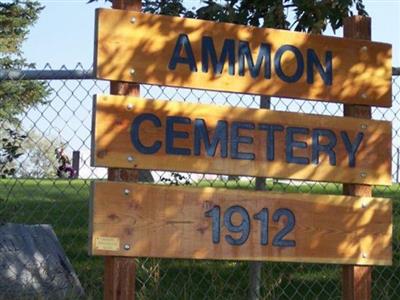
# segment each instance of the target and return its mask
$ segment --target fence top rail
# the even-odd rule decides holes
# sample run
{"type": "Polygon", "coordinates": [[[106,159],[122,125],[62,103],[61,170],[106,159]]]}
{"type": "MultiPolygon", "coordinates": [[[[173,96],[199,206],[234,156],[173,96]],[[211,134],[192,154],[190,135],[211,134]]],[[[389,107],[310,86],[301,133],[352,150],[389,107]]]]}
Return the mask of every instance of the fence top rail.
{"type": "MultiPolygon", "coordinates": [[[[56,70],[32,70],[0,69],[0,81],[7,80],[85,80],[96,79],[93,69],[83,70],[70,70],[66,69],[56,70]]],[[[392,67],[392,76],[400,76],[400,67],[392,67]]]]}
{"type": "Polygon", "coordinates": [[[79,80],[96,79],[92,69],[86,70],[70,70],[64,69],[62,70],[0,70],[0,80],[79,80]]]}

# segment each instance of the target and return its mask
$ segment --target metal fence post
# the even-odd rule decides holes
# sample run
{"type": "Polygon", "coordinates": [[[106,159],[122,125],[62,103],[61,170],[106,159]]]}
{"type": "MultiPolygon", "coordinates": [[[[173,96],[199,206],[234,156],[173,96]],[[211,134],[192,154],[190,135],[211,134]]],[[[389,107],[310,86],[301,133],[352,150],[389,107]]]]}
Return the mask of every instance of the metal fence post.
{"type": "MultiPolygon", "coordinates": [[[[260,290],[261,278],[262,262],[250,262],[250,293],[249,298],[252,300],[256,300],[260,299],[260,290]]],[[[270,109],[271,101],[270,97],[266,96],[260,96],[260,109],[270,109]]],[[[256,177],[256,183],[255,190],[266,190],[266,177],[256,177]]]]}

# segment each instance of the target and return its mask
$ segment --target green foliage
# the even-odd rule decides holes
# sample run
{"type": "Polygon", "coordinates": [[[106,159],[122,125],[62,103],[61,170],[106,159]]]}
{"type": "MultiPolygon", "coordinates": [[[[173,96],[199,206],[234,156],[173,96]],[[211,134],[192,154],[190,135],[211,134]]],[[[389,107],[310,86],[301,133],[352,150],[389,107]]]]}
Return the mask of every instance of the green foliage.
{"type": "MultiPolygon", "coordinates": [[[[43,8],[35,1],[25,1],[13,0],[15,1],[0,2],[0,69],[6,70],[13,69],[31,68],[35,66],[28,63],[23,57],[21,47],[29,32],[29,27],[33,25],[38,18],[40,12],[43,8]]],[[[39,103],[43,103],[45,98],[48,93],[45,83],[36,81],[8,81],[0,81],[0,120],[15,123],[17,122],[17,115],[23,112],[29,107],[39,103]]]]}
{"type": "MultiPolygon", "coordinates": [[[[19,80],[4,80],[0,82],[0,118],[1,132],[0,151],[0,177],[7,177],[14,176],[16,172],[16,160],[23,154],[21,145],[26,136],[19,131],[18,127],[18,115],[24,112],[28,108],[39,103],[44,103],[45,98],[48,94],[48,90],[44,82],[19,80]]],[[[26,1],[12,0],[14,1],[0,2],[0,69],[5,70],[31,68],[35,66],[28,63],[23,57],[21,47],[29,32],[29,27],[33,25],[38,18],[40,12],[43,8],[35,1],[26,1]]]]}
{"type": "MultiPolygon", "coordinates": [[[[203,1],[201,6],[197,9],[184,7],[184,0],[144,0],[143,5],[145,12],[160,14],[190,17],[208,20],[227,22],[254,26],[287,29],[316,33],[320,33],[326,30],[329,24],[334,31],[342,26],[342,21],[344,17],[353,15],[353,8],[360,15],[367,15],[362,0],[207,0],[203,1]]],[[[90,3],[98,0],[89,0],[90,3]]]]}
{"type": "Polygon", "coordinates": [[[176,16],[183,16],[195,18],[195,14],[189,10],[185,7],[184,8],[183,1],[181,0],[162,0],[158,1],[148,0],[144,0],[143,3],[144,11],[156,14],[158,14],[176,16]]]}
{"type": "Polygon", "coordinates": [[[29,31],[28,28],[38,19],[38,15],[42,7],[40,7],[39,3],[34,1],[21,1],[16,0],[5,3],[0,1],[0,53],[20,54],[21,52],[20,48],[29,31]]]}
{"type": "Polygon", "coordinates": [[[44,103],[45,98],[48,93],[48,89],[44,82],[32,81],[12,81],[8,80],[6,81],[0,81],[0,120],[4,120],[13,123],[19,122],[18,121],[17,115],[21,113],[30,107],[36,104],[40,103],[44,103]]]}
{"type": "Polygon", "coordinates": [[[21,145],[22,141],[27,137],[20,134],[15,130],[7,128],[8,129],[1,130],[2,134],[2,138],[0,142],[0,178],[5,178],[9,176],[13,176],[15,174],[16,170],[13,164],[15,160],[19,158],[23,154],[21,151],[21,145]]]}

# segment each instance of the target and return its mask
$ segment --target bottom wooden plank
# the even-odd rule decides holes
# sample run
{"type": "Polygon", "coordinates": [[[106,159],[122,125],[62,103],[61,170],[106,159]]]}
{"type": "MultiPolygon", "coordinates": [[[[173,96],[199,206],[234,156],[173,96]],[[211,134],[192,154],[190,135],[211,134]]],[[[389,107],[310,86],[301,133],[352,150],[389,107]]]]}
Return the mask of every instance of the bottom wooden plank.
{"type": "Polygon", "coordinates": [[[390,199],[379,198],[302,194],[286,194],[256,191],[177,187],[116,182],[98,182],[93,184],[91,210],[91,253],[97,255],[174,258],[252,260],[331,263],[368,265],[390,265],[392,260],[392,207],[390,199]]]}

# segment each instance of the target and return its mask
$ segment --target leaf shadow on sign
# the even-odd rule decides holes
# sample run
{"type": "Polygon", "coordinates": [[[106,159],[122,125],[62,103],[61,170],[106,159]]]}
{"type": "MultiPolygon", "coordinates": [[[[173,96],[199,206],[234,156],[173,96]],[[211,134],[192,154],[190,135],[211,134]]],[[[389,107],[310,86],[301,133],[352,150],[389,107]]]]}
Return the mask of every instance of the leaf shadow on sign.
{"type": "MultiPolygon", "coordinates": [[[[391,205],[389,200],[364,197],[273,193],[262,191],[251,191],[204,188],[172,187],[123,183],[97,183],[94,201],[95,213],[93,220],[94,237],[107,236],[117,237],[121,243],[131,245],[130,249],[114,251],[94,250],[97,255],[199,259],[210,259],[308,262],[354,264],[391,264],[391,236],[392,232],[391,215],[391,205]],[[240,228],[237,232],[229,231],[223,217],[228,208],[234,206],[239,206],[249,214],[248,225],[240,228]],[[282,229],[287,226],[288,220],[286,215],[274,221],[272,217],[278,209],[289,209],[295,216],[295,225],[282,239],[286,241],[295,241],[295,245],[290,247],[273,245],[272,241],[282,229]],[[252,217],[264,208],[269,210],[268,232],[267,245],[260,245],[260,223],[252,217]],[[213,229],[216,225],[205,213],[218,206],[222,215],[218,242],[213,242],[213,229]],[[243,244],[233,245],[228,242],[227,236],[237,240],[244,234],[248,236],[243,244]],[[134,192],[125,197],[122,191],[128,189],[134,192]]],[[[232,224],[237,230],[244,221],[243,215],[236,212],[231,215],[232,224]]]]}
{"type": "MultiPolygon", "coordinates": [[[[204,80],[211,85],[213,80],[222,82],[222,77],[206,73],[199,79],[184,65],[179,67],[179,72],[169,73],[166,65],[161,63],[169,60],[179,31],[185,23],[185,19],[175,19],[171,23],[158,22],[156,18],[148,20],[144,23],[137,22],[140,29],[135,37],[123,34],[133,25],[128,21],[133,14],[123,13],[127,16],[116,19],[111,17],[107,22],[108,29],[102,39],[101,50],[104,55],[97,69],[103,69],[106,78],[117,80],[140,82],[139,78],[146,78],[145,82],[164,85],[185,86],[190,78],[196,85],[196,80],[204,80]],[[140,41],[140,45],[132,48],[130,42],[134,38],[140,41]],[[160,37],[165,40],[165,44],[160,42],[160,37]],[[113,33],[114,28],[121,28],[113,33]]],[[[126,158],[133,152],[129,137],[129,121],[127,127],[115,126],[111,123],[103,122],[104,135],[100,135],[97,143],[106,150],[101,165],[106,166],[186,171],[189,166],[192,172],[209,172],[213,158],[202,157],[202,162],[187,161],[183,156],[168,157],[153,155],[145,157],[134,155],[135,161],[129,164],[126,158]],[[152,162],[155,167],[148,167],[152,162]]],[[[369,223],[375,216],[379,221],[382,211],[378,204],[372,204],[373,209],[361,219],[356,214],[343,221],[351,228],[356,227],[357,234],[352,233],[345,238],[334,243],[338,253],[346,253],[363,261],[363,254],[368,255],[368,249],[379,251],[380,247],[377,236],[391,235],[392,226],[386,223],[379,228],[379,233],[371,233],[369,223]],[[367,236],[365,244],[361,247],[358,236],[363,233],[367,236]]],[[[339,97],[354,93],[360,85],[354,78],[362,73],[368,79],[373,69],[361,62],[350,69],[346,83],[337,87],[339,97]]],[[[272,177],[302,179],[305,171],[311,179],[319,170],[311,165],[292,171],[286,176],[281,175],[287,172],[288,164],[268,169],[272,177]]],[[[198,69],[201,70],[199,50],[201,46],[201,36],[210,35],[214,28],[205,26],[203,27],[189,27],[189,31],[194,33],[194,38],[190,39],[198,69]]],[[[245,169],[257,169],[257,162],[246,161],[245,166],[239,161],[220,160],[217,174],[228,174],[223,171],[229,169],[234,164],[235,171],[230,174],[242,175],[245,169]]],[[[324,98],[324,94],[331,92],[305,84],[303,88],[296,91],[296,98],[307,98],[311,93],[317,98],[324,98]]],[[[231,25],[225,24],[225,29],[234,40],[250,40],[255,29],[243,27],[243,33],[231,29],[231,25]]],[[[241,93],[254,93],[254,88],[262,89],[267,83],[263,80],[255,81],[242,82],[241,93]]],[[[293,57],[284,57],[281,63],[284,70],[289,74],[295,70],[296,65],[293,57]]],[[[374,145],[387,146],[388,137],[372,129],[374,145]]],[[[288,85],[279,85],[270,86],[269,95],[285,95],[288,85]]],[[[369,98],[379,98],[382,92],[379,88],[362,85],[369,98]]],[[[173,234],[163,250],[176,251],[179,235],[173,234]]],[[[234,116],[239,120],[245,118],[249,112],[244,110],[239,114],[232,108],[227,108],[225,117],[234,116]]],[[[380,56],[372,57],[373,65],[380,66],[390,55],[390,51],[380,56]]],[[[214,40],[216,52],[220,53],[226,33],[219,32],[220,39],[214,40]]],[[[120,110],[120,105],[112,104],[103,110],[109,117],[120,110]]],[[[322,215],[325,223],[335,219],[337,214],[327,209],[322,215]]],[[[166,103],[157,106],[157,111],[165,116],[172,113],[166,103]]],[[[333,169],[326,169],[326,178],[336,179],[339,173],[333,169]]],[[[374,167],[378,172],[387,173],[388,164],[375,164],[374,167]]],[[[177,141],[176,147],[192,147],[192,140],[177,141]]],[[[310,244],[311,249],[321,249],[320,240],[317,236],[310,244]]],[[[153,132],[147,127],[144,137],[159,138],[159,132],[153,132]]],[[[229,77],[216,90],[224,90],[223,85],[234,81],[235,77],[229,77]]],[[[309,44],[306,36],[302,41],[296,41],[296,46],[300,47],[309,44]]],[[[198,112],[193,106],[192,110],[179,115],[187,116],[198,112]]],[[[336,228],[327,228],[326,233],[335,236],[336,228]]],[[[335,65],[339,68],[347,62],[336,60],[335,65]]],[[[369,163],[372,159],[366,153],[362,160],[369,163]]],[[[268,35],[262,38],[266,42],[272,41],[272,37],[268,35]]],[[[388,152],[373,153],[366,151],[376,157],[388,152]]],[[[211,133],[215,132],[215,123],[209,127],[211,133]]],[[[321,161],[328,161],[328,156],[321,155],[321,161]]],[[[227,63],[222,74],[227,74],[227,63]]],[[[209,113],[211,119],[213,110],[210,106],[209,113]]],[[[255,48],[260,45],[252,45],[256,55],[255,48]]],[[[345,41],[341,45],[346,48],[345,41]]],[[[212,89],[210,85],[203,87],[212,89]]],[[[307,232],[311,228],[303,228],[307,232]]],[[[317,125],[325,126],[322,122],[317,125]]],[[[154,105],[149,101],[149,106],[154,105]]],[[[220,147],[215,152],[219,153],[220,147]]],[[[338,124],[342,121],[337,119],[338,124]]],[[[253,174],[259,176],[263,174],[253,174]]]]}
{"type": "MultiPolygon", "coordinates": [[[[386,45],[372,45],[367,41],[333,38],[329,44],[320,36],[296,33],[294,36],[283,30],[270,30],[224,23],[215,23],[196,20],[119,11],[111,12],[103,10],[99,12],[101,22],[97,25],[98,35],[96,59],[97,76],[104,79],[216,90],[317,100],[333,100],[339,102],[390,106],[391,96],[391,48],[386,45]],[[281,45],[290,45],[300,50],[303,63],[303,70],[297,82],[289,83],[278,76],[274,64],[274,56],[281,45]],[[221,74],[216,73],[209,60],[208,72],[203,72],[202,52],[203,36],[212,37],[218,61],[226,39],[234,40],[235,55],[234,75],[229,75],[227,56],[221,74]],[[250,74],[247,60],[245,64],[243,76],[238,75],[239,68],[238,57],[238,41],[248,41],[254,65],[262,43],[271,45],[271,79],[265,78],[263,65],[258,74],[254,79],[250,74]],[[307,51],[311,48],[325,65],[324,56],[333,46],[333,84],[330,85],[323,81],[314,65],[312,75],[307,76],[307,51]],[[187,63],[178,63],[175,70],[171,70],[168,66],[177,43],[178,35],[183,33],[187,34],[193,53],[197,72],[193,72],[187,63]],[[307,82],[312,77],[314,83],[307,82]],[[136,21],[131,22],[133,15],[136,21]]],[[[288,77],[294,76],[300,65],[292,51],[286,51],[279,61],[283,72],[288,77]]],[[[189,54],[182,49],[180,56],[186,58],[189,54]]]]}
{"type": "MultiPolygon", "coordinates": [[[[391,135],[390,124],[386,122],[314,115],[213,105],[199,104],[171,101],[155,100],[121,96],[98,96],[96,105],[95,140],[92,148],[95,166],[160,170],[186,172],[268,177],[275,178],[373,184],[391,184],[391,135]],[[314,130],[329,130],[336,139],[332,154],[321,150],[315,155],[316,144],[312,137],[314,130]],[[150,114],[159,120],[159,126],[148,120],[141,122],[136,139],[147,148],[159,142],[158,149],[147,153],[140,150],[132,142],[132,123],[139,115],[150,114]],[[183,124],[178,122],[173,125],[173,131],[182,132],[188,136],[184,138],[172,138],[172,148],[186,149],[184,154],[167,150],[167,137],[172,135],[171,129],[167,130],[167,119],[172,117],[185,118],[187,123],[183,124]],[[362,133],[364,137],[355,155],[355,165],[351,167],[348,151],[344,142],[343,131],[354,144],[355,137],[362,133]],[[293,134],[296,143],[303,143],[305,148],[288,144],[289,128],[302,128],[308,132],[293,134]],[[268,133],[260,126],[281,126],[281,130],[275,132],[273,143],[268,140],[268,133]],[[200,139],[194,124],[200,120],[204,131],[209,136],[200,139]],[[234,137],[233,123],[250,126],[254,129],[237,129],[234,137]],[[216,144],[207,148],[211,153],[206,151],[204,138],[216,144]],[[251,139],[247,142],[240,141],[234,147],[233,139],[251,139]],[[250,153],[252,158],[239,157],[237,153],[250,153]],[[294,157],[308,160],[306,164],[294,161],[294,157]],[[224,135],[221,135],[221,122],[225,124],[224,135]],[[127,160],[129,156],[133,157],[132,161],[127,160]],[[273,151],[273,158],[269,157],[273,151]],[[290,159],[288,152],[292,152],[290,159]],[[217,136],[218,125],[220,130],[217,136]]],[[[327,145],[331,141],[325,136],[320,136],[317,141],[321,145],[327,145]]]]}

